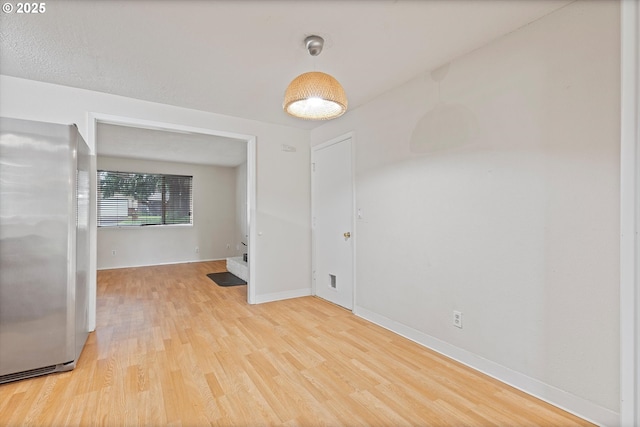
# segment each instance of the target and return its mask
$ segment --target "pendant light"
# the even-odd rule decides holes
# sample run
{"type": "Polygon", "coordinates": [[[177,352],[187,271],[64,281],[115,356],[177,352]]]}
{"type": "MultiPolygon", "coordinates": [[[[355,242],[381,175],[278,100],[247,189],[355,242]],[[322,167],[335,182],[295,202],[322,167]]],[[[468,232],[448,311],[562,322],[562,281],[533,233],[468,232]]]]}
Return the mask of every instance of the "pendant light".
{"type": "MultiPolygon", "coordinates": [[[[314,71],[302,74],[295,78],[286,89],[283,105],[283,110],[294,117],[311,120],[327,120],[339,117],[346,112],[348,104],[347,98],[343,88],[337,80],[329,74],[314,71]]],[[[323,49],[324,39],[319,36],[313,35],[305,38],[305,45],[311,56],[318,56],[323,49]]]]}

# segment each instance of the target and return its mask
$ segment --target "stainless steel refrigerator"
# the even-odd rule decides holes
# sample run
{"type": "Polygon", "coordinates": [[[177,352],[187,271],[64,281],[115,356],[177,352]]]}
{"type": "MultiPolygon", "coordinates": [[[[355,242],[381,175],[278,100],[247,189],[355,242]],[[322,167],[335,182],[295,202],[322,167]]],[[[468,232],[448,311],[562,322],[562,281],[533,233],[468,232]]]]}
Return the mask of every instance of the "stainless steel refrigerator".
{"type": "Polygon", "coordinates": [[[5,118],[0,118],[0,383],[56,372],[74,369],[88,335],[88,294],[90,161],[88,148],[75,125],[64,125],[5,118]]]}

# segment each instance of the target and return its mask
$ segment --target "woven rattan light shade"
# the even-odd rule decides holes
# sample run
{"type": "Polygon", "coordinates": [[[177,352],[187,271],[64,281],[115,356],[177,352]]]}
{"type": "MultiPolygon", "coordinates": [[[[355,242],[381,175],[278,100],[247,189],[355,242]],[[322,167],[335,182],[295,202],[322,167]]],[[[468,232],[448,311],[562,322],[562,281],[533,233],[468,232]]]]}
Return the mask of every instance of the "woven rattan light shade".
{"type": "Polygon", "coordinates": [[[348,101],[344,90],[338,81],[330,75],[320,72],[309,72],[300,75],[293,80],[286,89],[283,106],[284,110],[289,114],[295,117],[312,120],[326,120],[338,117],[345,113],[348,105],[348,101]]]}

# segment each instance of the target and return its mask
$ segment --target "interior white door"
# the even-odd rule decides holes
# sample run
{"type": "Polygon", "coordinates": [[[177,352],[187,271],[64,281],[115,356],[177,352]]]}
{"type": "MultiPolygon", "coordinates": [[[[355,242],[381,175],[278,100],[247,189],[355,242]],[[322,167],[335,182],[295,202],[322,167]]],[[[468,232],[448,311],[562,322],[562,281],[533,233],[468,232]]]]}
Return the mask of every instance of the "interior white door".
{"type": "Polygon", "coordinates": [[[313,275],[315,295],[349,309],[353,309],[353,186],[352,163],[352,138],[347,138],[322,145],[312,150],[312,213],[314,252],[314,268],[313,275]]]}

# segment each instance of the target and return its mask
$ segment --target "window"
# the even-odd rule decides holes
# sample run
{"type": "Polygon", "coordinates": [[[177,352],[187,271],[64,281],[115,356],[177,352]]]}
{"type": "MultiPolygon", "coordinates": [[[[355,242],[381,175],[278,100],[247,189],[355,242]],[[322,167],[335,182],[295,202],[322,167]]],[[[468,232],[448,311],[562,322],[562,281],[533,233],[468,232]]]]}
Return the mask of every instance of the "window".
{"type": "Polygon", "coordinates": [[[192,176],[186,176],[109,171],[98,170],[98,227],[110,227],[159,225],[192,224],[192,176]]]}

